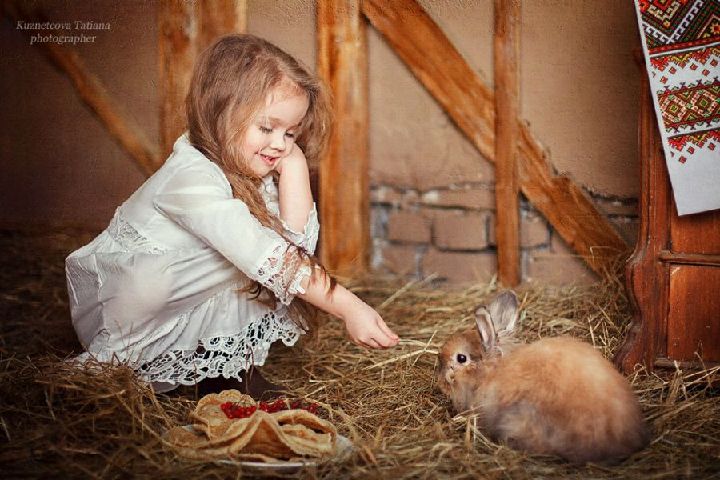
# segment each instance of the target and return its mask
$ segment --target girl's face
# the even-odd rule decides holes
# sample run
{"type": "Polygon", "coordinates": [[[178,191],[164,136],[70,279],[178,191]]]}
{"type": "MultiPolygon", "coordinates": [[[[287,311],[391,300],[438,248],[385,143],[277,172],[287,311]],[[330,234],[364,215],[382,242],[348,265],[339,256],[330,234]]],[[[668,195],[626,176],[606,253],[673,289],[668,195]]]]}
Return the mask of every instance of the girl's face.
{"type": "Polygon", "coordinates": [[[263,177],[270,173],[277,165],[279,161],[290,153],[295,146],[295,137],[299,130],[300,124],[310,106],[306,94],[286,89],[277,88],[268,95],[265,106],[251,122],[243,139],[241,150],[243,156],[247,161],[250,168],[258,177],[263,177]]]}

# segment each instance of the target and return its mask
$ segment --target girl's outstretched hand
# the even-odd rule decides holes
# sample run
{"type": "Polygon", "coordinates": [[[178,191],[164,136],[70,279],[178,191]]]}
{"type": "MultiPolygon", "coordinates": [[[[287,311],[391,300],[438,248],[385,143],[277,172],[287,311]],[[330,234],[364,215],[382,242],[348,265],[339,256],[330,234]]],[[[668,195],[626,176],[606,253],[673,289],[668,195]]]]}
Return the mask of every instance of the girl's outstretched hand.
{"type": "Polygon", "coordinates": [[[387,348],[397,345],[399,338],[386,324],[377,312],[371,307],[362,301],[358,301],[344,318],[347,331],[352,341],[358,345],[371,348],[387,348]]]}
{"type": "Polygon", "coordinates": [[[345,322],[346,329],[351,340],[358,345],[369,348],[388,348],[398,344],[399,338],[385,323],[378,313],[354,294],[338,283],[331,291],[327,279],[316,270],[312,277],[306,277],[301,285],[304,290],[299,296],[317,307],[341,319],[345,322]]]}

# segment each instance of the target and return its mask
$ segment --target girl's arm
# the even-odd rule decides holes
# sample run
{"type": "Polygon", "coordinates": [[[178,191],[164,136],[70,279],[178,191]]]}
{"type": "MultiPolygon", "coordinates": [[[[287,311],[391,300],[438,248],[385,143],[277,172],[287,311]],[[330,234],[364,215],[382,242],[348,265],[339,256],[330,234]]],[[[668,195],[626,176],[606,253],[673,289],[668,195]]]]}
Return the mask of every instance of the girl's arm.
{"type": "MultiPolygon", "coordinates": [[[[301,283],[305,293],[298,296],[319,308],[343,320],[349,335],[353,342],[362,346],[374,348],[384,348],[396,345],[399,340],[398,336],[390,330],[377,312],[352,293],[340,285],[336,285],[332,292],[328,292],[327,278],[316,270],[311,278],[307,276],[301,283]]],[[[280,217],[288,227],[297,232],[303,232],[314,204],[310,188],[309,174],[306,159],[301,149],[296,144],[290,154],[281,160],[277,167],[280,177],[278,188],[280,217]]]]}
{"type": "Polygon", "coordinates": [[[292,151],[278,163],[277,170],[280,175],[278,188],[279,192],[278,197],[280,217],[291,230],[298,232],[303,232],[313,205],[313,199],[311,194],[309,173],[306,159],[300,147],[294,145],[292,151]]]}
{"type": "Polygon", "coordinates": [[[397,345],[399,338],[385,323],[378,313],[372,308],[347,289],[337,284],[332,292],[328,292],[328,281],[326,276],[321,274],[319,269],[315,269],[312,278],[306,276],[301,285],[306,293],[296,295],[323,310],[343,320],[351,340],[358,345],[373,348],[385,348],[397,345]]]}

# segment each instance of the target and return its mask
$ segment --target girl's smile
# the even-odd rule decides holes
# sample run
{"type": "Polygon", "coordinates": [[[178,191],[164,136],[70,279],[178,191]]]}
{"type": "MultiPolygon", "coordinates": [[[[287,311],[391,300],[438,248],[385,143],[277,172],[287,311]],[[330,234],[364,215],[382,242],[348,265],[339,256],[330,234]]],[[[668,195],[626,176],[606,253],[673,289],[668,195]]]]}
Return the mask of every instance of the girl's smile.
{"type": "Polygon", "coordinates": [[[262,154],[259,154],[261,158],[266,164],[272,168],[274,168],[276,161],[280,158],[276,156],[275,157],[262,154]]]}

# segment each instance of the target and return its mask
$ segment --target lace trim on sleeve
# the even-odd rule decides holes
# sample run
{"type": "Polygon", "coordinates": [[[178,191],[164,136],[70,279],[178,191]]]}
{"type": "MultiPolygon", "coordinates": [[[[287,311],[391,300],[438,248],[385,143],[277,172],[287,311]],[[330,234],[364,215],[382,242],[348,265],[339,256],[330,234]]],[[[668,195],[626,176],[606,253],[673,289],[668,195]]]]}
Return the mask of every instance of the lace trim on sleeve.
{"type": "Polygon", "coordinates": [[[292,245],[280,244],[274,248],[271,254],[258,270],[255,279],[271,290],[282,304],[289,305],[296,294],[305,292],[301,285],[303,279],[310,276],[312,272],[310,266],[303,261],[302,257],[297,254],[297,247],[292,245]]]}
{"type": "Polygon", "coordinates": [[[281,220],[283,226],[290,240],[296,245],[301,247],[310,254],[314,254],[318,239],[319,233],[319,225],[318,216],[315,204],[313,204],[313,208],[310,213],[306,224],[304,228],[303,232],[297,232],[290,228],[285,222],[281,220]]]}

